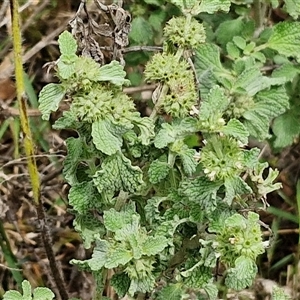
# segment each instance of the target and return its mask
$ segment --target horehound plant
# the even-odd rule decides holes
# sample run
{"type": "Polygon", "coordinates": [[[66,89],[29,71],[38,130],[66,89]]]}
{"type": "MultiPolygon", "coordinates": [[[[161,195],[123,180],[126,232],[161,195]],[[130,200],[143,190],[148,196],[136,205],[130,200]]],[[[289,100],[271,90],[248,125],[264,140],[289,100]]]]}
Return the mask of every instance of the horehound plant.
{"type": "Polygon", "coordinates": [[[247,149],[249,135],[261,141],[269,136],[269,124],[273,118],[285,112],[289,105],[284,76],[267,76],[260,70],[266,61],[265,49],[277,50],[279,54],[297,56],[295,35],[299,33],[299,23],[278,23],[257,47],[253,40],[258,36],[254,26],[243,35],[242,31],[227,46],[231,64],[221,64],[220,49],[206,39],[207,29],[195,17],[202,13],[229,12],[231,1],[192,1],[170,0],[180,8],[182,15],[169,20],[164,30],[165,41],[162,53],[155,54],[145,67],[146,81],[156,83],[157,87],[153,95],[153,109],[150,116],[142,117],[129,97],[122,90],[129,83],[122,65],[122,44],[128,32],[122,31],[122,25],[129,23],[128,15],[116,5],[108,6],[96,2],[105,13],[115,12],[113,22],[114,32],[112,61],[106,64],[102,49],[93,38],[78,34],[78,28],[84,29],[83,23],[73,23],[73,35],[66,31],[61,34],[58,41],[61,55],[55,67],[56,74],[60,82],[46,85],[40,93],[39,101],[43,119],[48,120],[51,112],[56,111],[61,101],[69,102],[69,108],[54,124],[54,129],[70,129],[77,132],[77,136],[66,139],[68,154],[65,160],[63,175],[70,186],[69,203],[75,216],[74,227],[81,234],[85,248],[93,248],[92,257],[85,260],[72,260],[78,267],[93,273],[97,284],[94,299],[105,299],[105,289],[112,286],[117,296],[135,299],[218,299],[218,286],[239,290],[249,287],[257,273],[256,258],[265,251],[268,241],[262,241],[261,223],[255,209],[260,203],[265,204],[266,195],[280,187],[280,183],[273,183],[279,173],[259,161],[260,149],[247,149]],[[78,42],[82,55],[78,53],[78,42]]]}

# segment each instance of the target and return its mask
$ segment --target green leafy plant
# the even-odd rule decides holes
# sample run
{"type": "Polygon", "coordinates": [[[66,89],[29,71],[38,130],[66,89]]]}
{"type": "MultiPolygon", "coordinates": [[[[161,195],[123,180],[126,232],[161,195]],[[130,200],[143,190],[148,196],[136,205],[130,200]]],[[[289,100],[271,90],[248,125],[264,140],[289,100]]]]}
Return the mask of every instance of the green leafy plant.
{"type": "Polygon", "coordinates": [[[6,292],[3,297],[3,300],[53,300],[55,295],[54,294],[50,289],[42,287],[38,287],[33,290],[33,293],[30,283],[26,280],[22,281],[22,286],[23,294],[17,291],[13,291],[13,290],[6,292]]]}
{"type": "MultiPolygon", "coordinates": [[[[101,66],[91,58],[78,55],[76,41],[70,32],[61,33],[58,41],[61,55],[56,65],[56,74],[61,82],[46,85],[40,93],[39,101],[43,119],[48,120],[51,113],[57,110],[62,99],[69,104],[69,108],[54,125],[54,129],[72,129],[78,134],[66,140],[68,152],[63,173],[70,186],[69,201],[75,216],[74,227],[81,235],[86,248],[94,247],[91,259],[71,261],[80,268],[91,271],[100,284],[97,288],[97,297],[102,297],[105,284],[112,285],[119,297],[127,295],[141,299],[145,293],[155,299],[179,299],[192,292],[200,299],[217,299],[218,283],[214,275],[221,263],[224,268],[223,284],[228,288],[239,290],[251,285],[257,273],[256,258],[263,253],[269,242],[262,240],[258,213],[248,211],[265,199],[265,195],[281,187],[279,183],[273,183],[279,173],[259,161],[260,149],[246,147],[250,136],[258,140],[270,138],[269,126],[274,117],[282,118],[289,108],[289,94],[288,83],[299,73],[293,64],[284,63],[270,74],[263,71],[263,67],[275,57],[299,59],[299,22],[283,22],[257,33],[255,22],[244,16],[238,19],[228,19],[210,28],[200,20],[217,11],[229,12],[231,1],[191,1],[171,0],[181,11],[181,16],[175,16],[168,21],[164,29],[164,52],[155,54],[145,67],[145,80],[158,84],[153,96],[153,109],[150,117],[142,117],[136,109],[132,100],[123,91],[123,86],[130,84],[122,67],[117,61],[101,66]],[[234,29],[228,33],[227,26],[234,29]],[[292,74],[286,70],[294,69],[292,74]]],[[[152,5],[162,1],[144,1],[152,5]]]]}

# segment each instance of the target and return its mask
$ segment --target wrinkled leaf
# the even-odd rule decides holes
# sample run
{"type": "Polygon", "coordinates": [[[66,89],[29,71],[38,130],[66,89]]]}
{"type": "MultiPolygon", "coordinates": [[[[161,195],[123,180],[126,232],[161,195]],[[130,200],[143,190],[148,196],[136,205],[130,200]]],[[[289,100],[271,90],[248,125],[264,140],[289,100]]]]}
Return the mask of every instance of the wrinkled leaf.
{"type": "Polygon", "coordinates": [[[63,55],[69,55],[76,54],[77,48],[77,44],[75,39],[70,32],[66,31],[65,31],[59,35],[58,43],[59,45],[60,53],[63,55]]]}
{"type": "Polygon", "coordinates": [[[133,193],[140,189],[143,183],[142,174],[141,169],[137,166],[132,166],[131,161],[122,154],[118,153],[106,158],[101,165],[101,169],[97,171],[93,177],[94,184],[95,184],[99,192],[99,193],[106,192],[113,193],[121,189],[128,192],[133,193]]]}
{"type": "Polygon", "coordinates": [[[41,91],[39,95],[39,108],[42,114],[42,119],[45,120],[49,120],[50,114],[50,113],[55,111],[58,109],[60,101],[64,98],[66,91],[62,85],[58,84],[51,83],[47,85],[41,90],[41,91]]]}
{"type": "Polygon", "coordinates": [[[102,152],[107,155],[112,155],[121,150],[121,147],[123,142],[122,137],[117,130],[117,129],[111,122],[104,120],[100,120],[96,122],[93,122],[92,127],[92,131],[93,143],[95,144],[96,148],[102,152]]]}
{"type": "Polygon", "coordinates": [[[296,57],[300,57],[299,49],[300,47],[300,22],[288,22],[284,21],[286,22],[281,22],[277,24],[273,27],[273,31],[271,36],[267,43],[268,47],[277,51],[281,54],[288,57],[292,56],[296,57]]]}
{"type": "Polygon", "coordinates": [[[118,86],[127,85],[131,84],[130,83],[129,79],[125,79],[126,73],[124,70],[124,68],[119,62],[115,61],[111,61],[110,63],[100,67],[100,75],[96,79],[99,81],[108,81],[118,86]]]}
{"type": "Polygon", "coordinates": [[[227,287],[238,291],[243,289],[252,285],[254,279],[257,273],[257,267],[255,261],[247,257],[243,256],[240,257],[235,260],[235,267],[230,269],[227,271],[227,275],[225,279],[225,283],[227,287]]]}

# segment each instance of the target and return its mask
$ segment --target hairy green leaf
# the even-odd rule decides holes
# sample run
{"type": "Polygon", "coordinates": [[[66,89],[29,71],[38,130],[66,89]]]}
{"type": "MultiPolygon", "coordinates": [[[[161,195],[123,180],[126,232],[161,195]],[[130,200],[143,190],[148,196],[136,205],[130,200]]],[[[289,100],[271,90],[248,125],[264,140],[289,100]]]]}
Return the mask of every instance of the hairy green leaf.
{"type": "Polygon", "coordinates": [[[167,247],[168,243],[168,241],[166,237],[162,236],[148,236],[148,237],[144,242],[142,246],[142,250],[143,254],[148,256],[155,255],[161,252],[165,248],[167,247]]]}
{"type": "Polygon", "coordinates": [[[50,289],[43,287],[38,287],[34,289],[33,294],[33,300],[50,300],[54,299],[55,295],[50,289]]]}
{"type": "Polygon", "coordinates": [[[162,124],[162,129],[159,131],[154,140],[154,144],[156,148],[161,149],[165,147],[167,147],[167,145],[175,141],[176,137],[176,132],[171,124],[165,123],[162,124]]]}
{"type": "Polygon", "coordinates": [[[53,300],[55,296],[53,292],[49,289],[48,288],[40,287],[35,288],[32,296],[31,286],[28,280],[23,280],[22,285],[23,295],[17,291],[12,290],[7,292],[3,295],[3,300],[53,300]]]}
{"type": "Polygon", "coordinates": [[[140,16],[141,17],[136,17],[132,22],[131,24],[132,28],[130,33],[129,36],[135,43],[142,44],[146,44],[150,41],[151,41],[153,35],[153,31],[149,23],[144,18],[140,16]]]}
{"type": "MultiPolygon", "coordinates": [[[[191,222],[198,223],[202,223],[206,215],[204,210],[203,209],[199,204],[192,202],[188,203],[188,202],[184,204],[189,206],[189,219],[191,222]]],[[[175,208],[175,205],[174,206],[175,208]]]]}
{"type": "Polygon", "coordinates": [[[100,201],[99,196],[97,197],[96,191],[93,182],[89,181],[90,182],[84,181],[86,182],[77,183],[72,186],[69,193],[69,202],[78,213],[82,214],[86,213],[89,209],[95,209],[100,206],[100,201]]]}
{"type": "Polygon", "coordinates": [[[80,58],[74,55],[75,56],[70,56],[62,55],[59,60],[57,64],[58,69],[57,72],[58,76],[61,80],[65,80],[65,81],[69,79],[76,73],[75,66],[76,62],[80,62],[80,58]]]}
{"type": "Polygon", "coordinates": [[[226,88],[230,89],[234,78],[230,71],[226,70],[222,65],[220,59],[220,50],[215,44],[205,43],[198,47],[195,51],[194,64],[197,78],[200,83],[201,98],[205,96],[209,90],[215,86],[217,82],[222,84],[226,88]]]}
{"type": "Polygon", "coordinates": [[[131,246],[133,246],[133,248],[138,245],[136,244],[138,243],[142,243],[144,238],[143,234],[139,234],[140,228],[140,217],[137,213],[137,215],[133,215],[132,218],[131,222],[125,225],[121,228],[115,232],[115,240],[120,241],[130,241],[131,239],[131,246]],[[142,239],[139,240],[137,236],[137,235],[141,235],[138,237],[142,239]],[[136,237],[133,240],[132,237],[136,237]]]}
{"type": "Polygon", "coordinates": [[[157,297],[157,300],[182,300],[183,288],[181,283],[177,283],[175,284],[171,284],[165,287],[161,290],[160,289],[159,293],[157,297]]]}
{"type": "Polygon", "coordinates": [[[42,119],[45,120],[49,120],[50,114],[50,113],[55,111],[58,109],[60,101],[64,98],[66,91],[64,87],[60,84],[57,84],[51,83],[47,85],[41,90],[41,91],[39,95],[39,108],[42,114],[42,119]]]}
{"type": "Polygon", "coordinates": [[[61,33],[58,39],[58,41],[60,52],[63,55],[69,55],[76,54],[77,48],[77,44],[75,39],[70,32],[66,31],[62,32],[64,33],[61,33]]]}
{"type": "Polygon", "coordinates": [[[99,76],[95,78],[95,80],[100,81],[108,81],[118,86],[127,85],[131,84],[130,83],[129,79],[125,79],[126,73],[124,70],[124,68],[119,62],[115,61],[111,61],[110,63],[103,66],[99,69],[99,76]]]}
{"type": "Polygon", "coordinates": [[[126,264],[133,258],[132,251],[122,247],[124,247],[124,246],[120,244],[119,247],[117,246],[113,248],[110,248],[107,254],[104,266],[106,267],[104,268],[112,269],[117,267],[121,265],[125,265],[126,264]]]}
{"type": "Polygon", "coordinates": [[[224,91],[221,87],[217,86],[216,86],[211,89],[211,90],[209,94],[204,100],[201,105],[199,114],[199,118],[201,121],[205,121],[209,122],[209,125],[215,125],[219,118],[221,118],[223,113],[229,104],[229,99],[225,96],[224,91]]]}
{"type": "Polygon", "coordinates": [[[234,36],[236,37],[233,37],[233,41],[236,46],[240,49],[243,50],[245,49],[247,44],[246,45],[246,40],[242,37],[238,36],[234,36]]]}
{"type": "Polygon", "coordinates": [[[217,207],[208,217],[210,222],[209,223],[209,232],[215,233],[220,232],[224,226],[225,221],[232,215],[234,214],[234,210],[233,210],[222,200],[217,207]]]}
{"type": "Polygon", "coordinates": [[[297,138],[300,134],[300,114],[296,107],[294,108],[289,110],[285,113],[278,117],[273,121],[272,128],[274,134],[276,138],[275,137],[274,143],[274,147],[279,148],[283,148],[292,144],[295,138],[297,138]]]}
{"type": "Polygon", "coordinates": [[[232,205],[231,204],[234,198],[240,196],[250,194],[252,193],[252,190],[246,183],[242,178],[238,177],[232,177],[234,178],[229,178],[225,180],[224,185],[225,185],[226,193],[224,200],[228,205],[232,205]]]}
{"type": "Polygon", "coordinates": [[[217,286],[214,283],[210,282],[206,284],[203,288],[209,298],[209,299],[214,300],[212,299],[217,299],[218,297],[218,290],[217,286]]]}
{"type": "Polygon", "coordinates": [[[81,215],[77,214],[73,222],[73,223],[75,230],[81,234],[83,240],[83,244],[86,249],[90,248],[92,243],[99,239],[100,239],[100,237],[104,235],[105,231],[105,229],[103,225],[100,220],[91,213],[89,212],[88,212],[81,215]]]}
{"type": "Polygon", "coordinates": [[[244,163],[247,168],[252,169],[256,167],[259,162],[259,158],[258,158],[260,153],[260,149],[256,148],[252,148],[252,149],[244,151],[244,163]]]}
{"type": "Polygon", "coordinates": [[[300,22],[280,22],[273,27],[273,31],[271,36],[267,43],[267,46],[272,49],[277,50],[279,53],[288,57],[292,56],[300,58],[299,48],[300,46],[300,22]]]}
{"type": "Polygon", "coordinates": [[[231,1],[229,0],[202,0],[200,6],[199,11],[201,12],[205,12],[211,14],[216,13],[214,12],[220,11],[229,12],[231,1]]]}
{"type": "Polygon", "coordinates": [[[235,262],[235,267],[229,269],[225,279],[225,283],[228,288],[231,288],[235,290],[241,290],[247,287],[252,285],[254,279],[257,273],[257,267],[254,261],[248,257],[242,256],[238,258],[237,258],[235,262]]]}
{"type": "MultiPolygon", "coordinates": [[[[7,291],[3,296],[3,300],[24,300],[23,296],[17,291],[13,290],[9,291],[7,291]]],[[[28,299],[31,300],[31,299],[32,298],[28,299]]]]}
{"type": "Polygon", "coordinates": [[[104,224],[107,230],[114,232],[115,232],[120,229],[122,229],[125,225],[130,224],[131,224],[133,215],[136,214],[134,211],[130,210],[121,211],[119,212],[112,208],[110,210],[106,210],[104,213],[103,220],[104,220],[104,224]]]}
{"type": "Polygon", "coordinates": [[[187,196],[190,201],[198,203],[207,213],[211,212],[215,209],[217,204],[216,200],[217,198],[216,194],[220,187],[221,187],[222,183],[217,181],[211,181],[205,177],[200,177],[190,180],[183,181],[180,186],[179,191],[181,195],[187,196]]]}
{"type": "Polygon", "coordinates": [[[202,73],[210,69],[213,71],[216,71],[220,73],[224,72],[224,69],[221,63],[220,58],[220,51],[218,47],[216,45],[208,43],[207,43],[200,45],[195,51],[195,57],[194,59],[195,67],[198,78],[202,75],[202,73]]]}
{"type": "Polygon", "coordinates": [[[196,168],[198,164],[195,157],[196,153],[196,150],[192,149],[189,149],[185,144],[178,153],[182,162],[183,168],[184,171],[186,175],[191,176],[196,170],[196,168]]]}
{"type": "Polygon", "coordinates": [[[236,59],[240,57],[241,52],[239,48],[232,42],[228,42],[226,46],[226,49],[228,54],[232,59],[236,59]]]}
{"type": "MultiPolygon", "coordinates": [[[[199,1],[195,0],[191,0],[187,1],[183,0],[168,0],[168,2],[170,2],[176,5],[182,10],[184,11],[185,10],[189,10],[193,8],[194,8],[194,6],[198,4],[197,2],[199,1]]],[[[198,11],[197,13],[199,13],[198,11]]]]}
{"type": "Polygon", "coordinates": [[[269,168],[269,172],[267,177],[265,179],[265,174],[263,174],[264,170],[268,166],[267,163],[258,163],[256,167],[253,171],[253,174],[250,174],[252,181],[256,183],[257,192],[259,196],[265,198],[267,194],[278,189],[282,187],[282,185],[280,182],[274,183],[279,173],[279,171],[278,170],[274,170],[271,168],[269,168]]]}
{"type": "Polygon", "coordinates": [[[142,145],[149,145],[151,141],[154,137],[155,136],[154,129],[154,125],[153,120],[147,117],[140,118],[140,117],[132,120],[133,124],[138,127],[138,128],[140,131],[139,140],[141,141],[142,145]]]}
{"type": "Polygon", "coordinates": [[[196,264],[188,270],[186,271],[181,272],[181,274],[185,277],[186,277],[184,280],[184,284],[188,287],[197,289],[201,289],[202,288],[212,281],[211,272],[211,267],[199,266],[196,264]]]}
{"type": "Polygon", "coordinates": [[[119,297],[124,297],[128,290],[130,285],[130,279],[127,274],[123,273],[118,273],[120,274],[114,274],[112,277],[110,282],[119,297]]]}
{"type": "Polygon", "coordinates": [[[177,139],[179,139],[191,133],[197,132],[198,131],[197,124],[197,120],[194,118],[185,118],[183,119],[174,121],[172,124],[167,123],[163,123],[161,127],[154,140],[154,144],[156,148],[161,149],[168,146],[168,145],[172,143],[177,139]]]}
{"type": "Polygon", "coordinates": [[[158,159],[153,161],[150,165],[148,172],[149,180],[151,183],[156,184],[160,182],[167,177],[169,173],[171,168],[167,162],[167,157],[165,156],[163,156],[158,159]]]}
{"type": "Polygon", "coordinates": [[[101,169],[97,171],[93,177],[93,181],[99,192],[100,193],[105,192],[109,192],[113,193],[121,189],[133,193],[139,189],[143,183],[142,177],[142,173],[141,169],[137,166],[132,166],[131,161],[122,154],[120,152],[106,158],[101,165],[101,169]]]}
{"type": "Polygon", "coordinates": [[[23,299],[32,299],[32,295],[31,286],[28,280],[23,280],[22,285],[23,295],[23,299]]]}
{"type": "Polygon", "coordinates": [[[148,277],[133,279],[132,278],[131,282],[128,293],[132,296],[137,292],[140,292],[145,293],[151,291],[153,288],[155,283],[155,279],[154,276],[150,276],[148,277]]]}
{"type": "MultiPolygon", "coordinates": [[[[152,27],[155,31],[160,32],[162,27],[163,27],[164,21],[166,20],[167,16],[166,11],[159,9],[154,11],[153,11],[148,20],[152,27]]],[[[156,6],[164,5],[161,3],[156,6]]],[[[163,1],[159,1],[157,2],[161,2],[163,1]]],[[[153,0],[156,1],[158,0],[153,0]]]]}
{"type": "Polygon", "coordinates": [[[159,206],[162,202],[167,200],[169,198],[165,197],[153,197],[149,199],[148,198],[146,206],[144,207],[146,219],[149,224],[151,225],[157,221],[157,219],[160,219],[160,215],[159,206]]]}
{"type": "Polygon", "coordinates": [[[277,69],[275,69],[272,73],[272,77],[275,78],[280,78],[284,77],[286,82],[292,81],[296,75],[300,73],[300,67],[289,62],[282,65],[277,69]]]}
{"type": "Polygon", "coordinates": [[[217,29],[216,32],[216,38],[219,44],[220,43],[223,47],[229,42],[231,42],[234,36],[239,36],[243,27],[244,22],[242,18],[238,18],[231,20],[227,20],[221,23],[217,29]]]}
{"type": "Polygon", "coordinates": [[[76,183],[77,181],[76,175],[76,171],[77,167],[80,162],[81,155],[83,150],[83,141],[79,138],[75,138],[71,137],[66,140],[66,142],[68,154],[65,159],[63,173],[64,177],[68,183],[72,185],[76,183]]]}
{"type": "Polygon", "coordinates": [[[245,120],[243,122],[246,127],[251,135],[261,140],[269,137],[269,125],[271,120],[275,117],[285,112],[285,111],[289,106],[289,98],[283,86],[278,87],[274,87],[268,90],[262,91],[256,95],[255,100],[255,106],[244,112],[243,116],[245,120]]]}
{"type": "Polygon", "coordinates": [[[286,0],[285,2],[285,6],[286,10],[290,16],[291,16],[295,19],[297,19],[299,17],[300,13],[300,2],[297,0],[286,0]]]}
{"type": "Polygon", "coordinates": [[[76,130],[80,125],[75,114],[72,113],[74,112],[68,111],[64,111],[63,114],[64,115],[57,120],[56,121],[52,127],[55,129],[71,129],[76,130]]]}
{"type": "Polygon", "coordinates": [[[109,243],[105,240],[104,240],[101,239],[96,242],[96,245],[93,251],[92,258],[84,262],[75,260],[73,260],[73,262],[81,264],[86,262],[93,271],[97,271],[102,269],[106,261],[109,249],[109,243]]]}
{"type": "Polygon", "coordinates": [[[240,141],[243,144],[247,144],[248,140],[249,133],[246,128],[241,122],[236,119],[230,119],[228,123],[222,128],[221,132],[222,132],[226,135],[232,136],[233,137],[240,141]]]}
{"type": "Polygon", "coordinates": [[[284,83],[285,82],[284,78],[271,78],[263,76],[257,66],[255,66],[251,68],[247,68],[240,74],[239,74],[237,79],[234,83],[232,90],[238,92],[242,90],[246,91],[248,95],[253,96],[260,91],[261,91],[272,86],[273,85],[279,85],[284,83]]]}
{"type": "Polygon", "coordinates": [[[119,133],[118,130],[115,125],[113,125],[110,121],[104,120],[100,120],[92,123],[92,131],[93,143],[95,144],[96,148],[102,152],[107,155],[112,155],[121,150],[121,147],[123,142],[122,137],[119,133]]]}

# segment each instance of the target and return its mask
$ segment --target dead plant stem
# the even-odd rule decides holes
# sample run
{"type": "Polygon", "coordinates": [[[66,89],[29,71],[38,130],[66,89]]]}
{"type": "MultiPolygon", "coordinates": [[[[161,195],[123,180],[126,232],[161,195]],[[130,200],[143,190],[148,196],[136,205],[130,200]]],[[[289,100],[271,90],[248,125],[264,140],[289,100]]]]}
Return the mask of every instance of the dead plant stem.
{"type": "Polygon", "coordinates": [[[52,247],[52,241],[49,229],[46,225],[46,220],[41,197],[40,184],[40,180],[35,157],[35,147],[31,132],[27,110],[27,98],[25,92],[25,87],[23,74],[22,51],[21,37],[18,0],[10,0],[10,4],[12,24],[12,34],[14,50],[14,57],[15,75],[16,83],[17,99],[20,116],[20,121],[24,139],[24,148],[27,159],[28,170],[31,182],[33,194],[33,199],[37,212],[38,220],[40,227],[42,230],[42,240],[49,262],[51,271],[62,300],[68,300],[68,296],[62,275],[56,262],[54,253],[52,247]]]}

